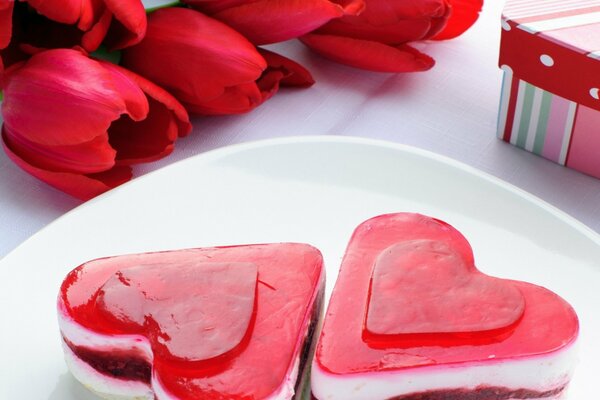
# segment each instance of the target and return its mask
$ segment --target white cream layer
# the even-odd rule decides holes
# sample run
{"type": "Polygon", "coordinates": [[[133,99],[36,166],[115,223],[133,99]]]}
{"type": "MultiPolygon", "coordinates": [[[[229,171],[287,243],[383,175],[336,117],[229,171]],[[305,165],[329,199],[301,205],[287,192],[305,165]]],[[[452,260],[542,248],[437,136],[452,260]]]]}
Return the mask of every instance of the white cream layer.
{"type": "MultiPolygon", "coordinates": [[[[313,395],[319,400],[383,400],[409,394],[438,390],[467,389],[474,389],[479,386],[500,387],[517,390],[522,389],[543,392],[558,388],[568,383],[577,363],[576,345],[571,344],[562,349],[547,355],[502,361],[494,360],[483,363],[460,364],[430,367],[423,367],[394,371],[349,374],[345,375],[335,374],[325,371],[314,359],[312,365],[311,388],[313,395]]],[[[544,398],[544,400],[559,399],[561,395],[544,398]]]]}

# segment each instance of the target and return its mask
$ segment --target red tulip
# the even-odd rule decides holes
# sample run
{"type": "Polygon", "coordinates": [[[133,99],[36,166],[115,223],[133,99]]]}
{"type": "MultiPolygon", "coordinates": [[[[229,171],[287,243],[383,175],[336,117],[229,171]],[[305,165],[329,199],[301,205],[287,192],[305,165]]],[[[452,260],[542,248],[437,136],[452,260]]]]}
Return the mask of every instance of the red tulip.
{"type": "Polygon", "coordinates": [[[144,39],[137,45],[124,50],[122,60],[123,65],[165,88],[177,98],[185,106],[188,111],[206,115],[243,113],[251,110],[261,104],[277,91],[280,83],[298,86],[309,85],[313,82],[308,71],[292,61],[278,55],[270,56],[267,61],[252,44],[241,35],[226,25],[191,9],[179,8],[165,8],[149,14],[147,34],[144,39]]]}
{"type": "Polygon", "coordinates": [[[452,7],[452,14],[443,30],[432,38],[434,40],[445,40],[454,38],[461,35],[475,23],[483,6],[483,0],[450,0],[452,7]]]}
{"type": "Polygon", "coordinates": [[[145,33],[146,25],[146,16],[144,7],[141,0],[28,0],[22,1],[0,0],[0,49],[4,48],[3,43],[7,43],[6,35],[12,38],[13,45],[17,47],[28,46],[45,49],[52,48],[81,46],[88,52],[96,50],[105,37],[110,48],[122,48],[139,42],[145,33]]]}
{"type": "Polygon", "coordinates": [[[335,61],[359,68],[383,72],[410,72],[430,69],[435,63],[432,58],[411,47],[408,43],[428,39],[446,39],[460,35],[474,23],[482,6],[482,0],[367,0],[365,12],[357,16],[347,16],[330,22],[314,32],[302,37],[302,42],[318,53],[335,61]]]}
{"type": "Polygon", "coordinates": [[[301,36],[315,29],[333,19],[348,15],[356,15],[364,9],[364,0],[343,0],[339,1],[323,0],[183,0],[183,2],[227,24],[242,34],[256,45],[280,42],[301,36]]]}
{"type": "Polygon", "coordinates": [[[0,0],[0,49],[3,49],[7,47],[10,41],[12,26],[12,14],[14,5],[14,1],[8,0],[0,0]]]}
{"type": "Polygon", "coordinates": [[[2,54],[1,50],[5,49],[9,44],[11,36],[12,24],[12,14],[13,10],[14,2],[9,0],[0,0],[0,87],[2,84],[2,79],[1,79],[4,68],[4,64],[1,56],[2,54]]]}
{"type": "Polygon", "coordinates": [[[38,52],[27,61],[13,66],[5,71],[2,137],[5,150],[10,158],[24,170],[43,181],[78,198],[88,199],[131,179],[131,165],[158,159],[169,154],[177,137],[186,135],[191,128],[187,114],[181,105],[168,93],[154,84],[118,66],[91,59],[79,51],[66,49],[38,52]]]}

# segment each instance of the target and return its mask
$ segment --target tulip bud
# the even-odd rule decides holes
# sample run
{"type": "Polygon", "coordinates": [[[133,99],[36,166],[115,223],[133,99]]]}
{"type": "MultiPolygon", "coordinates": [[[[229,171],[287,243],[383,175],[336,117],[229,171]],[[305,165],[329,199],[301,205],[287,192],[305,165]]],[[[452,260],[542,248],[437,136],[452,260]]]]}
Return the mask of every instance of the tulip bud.
{"type": "Polygon", "coordinates": [[[43,181],[78,198],[86,200],[131,179],[131,165],[158,159],[169,154],[177,137],[186,135],[191,128],[187,114],[181,105],[168,93],[145,79],[115,65],[91,59],[79,51],[67,49],[40,51],[27,61],[14,65],[5,71],[2,137],[5,151],[12,160],[24,170],[43,181]]]}
{"type": "Polygon", "coordinates": [[[149,15],[147,35],[139,44],[123,51],[122,65],[165,88],[171,93],[191,112],[208,115],[244,113],[253,109],[269,98],[278,90],[280,82],[288,78],[290,74],[298,73],[296,77],[308,84],[313,81],[308,72],[290,60],[282,63],[279,55],[279,66],[271,68],[253,45],[241,35],[226,25],[194,10],[181,8],[164,8],[149,15]]]}
{"type": "Polygon", "coordinates": [[[88,1],[36,0],[15,1],[11,0],[0,0],[0,49],[7,47],[9,38],[13,47],[18,48],[25,45],[40,49],[81,47],[90,52],[95,51],[104,40],[110,48],[122,48],[139,42],[145,33],[146,25],[146,14],[141,0],[100,0],[88,1]]]}
{"type": "Polygon", "coordinates": [[[347,16],[332,21],[313,32],[300,38],[302,42],[316,52],[335,61],[358,68],[381,72],[409,72],[429,70],[434,64],[434,60],[409,45],[410,42],[432,39],[445,39],[460,35],[474,23],[482,6],[482,0],[366,0],[366,10],[358,16],[347,16]]]}
{"type": "Polygon", "coordinates": [[[319,0],[210,0],[182,0],[184,2],[208,15],[225,23],[243,35],[255,45],[274,43],[296,38],[310,32],[333,19],[342,17],[346,15],[358,15],[364,8],[364,0],[345,0],[339,1],[319,0]]]}

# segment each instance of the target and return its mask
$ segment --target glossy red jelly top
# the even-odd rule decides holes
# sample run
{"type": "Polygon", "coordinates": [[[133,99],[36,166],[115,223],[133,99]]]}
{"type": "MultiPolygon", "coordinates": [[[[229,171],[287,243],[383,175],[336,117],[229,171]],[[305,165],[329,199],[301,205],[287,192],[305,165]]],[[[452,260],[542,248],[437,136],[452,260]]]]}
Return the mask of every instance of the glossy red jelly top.
{"type": "Polygon", "coordinates": [[[418,214],[400,213],[379,216],[366,221],[355,230],[347,249],[329,305],[317,349],[317,361],[324,370],[339,374],[400,369],[467,362],[497,362],[505,359],[550,353],[574,341],[578,332],[578,320],[572,308],[557,295],[543,288],[527,283],[494,278],[483,274],[476,269],[471,248],[465,238],[447,223],[418,214]]]}
{"type": "Polygon", "coordinates": [[[153,369],[162,386],[173,395],[182,399],[202,398],[209,399],[259,399],[267,397],[280,387],[300,350],[311,316],[313,303],[323,280],[322,257],[318,251],[307,244],[276,244],[197,249],[123,256],[95,260],[78,267],[69,274],[62,285],[60,298],[68,314],[78,323],[96,332],[110,335],[139,334],[147,337],[154,352],[153,369]]]}
{"type": "Polygon", "coordinates": [[[98,318],[104,318],[107,326],[122,333],[142,333],[151,340],[154,356],[164,360],[201,362],[225,355],[240,345],[249,328],[250,322],[254,313],[257,282],[257,266],[249,263],[238,263],[198,262],[191,261],[164,265],[134,266],[119,270],[99,288],[95,303],[98,318]]]}

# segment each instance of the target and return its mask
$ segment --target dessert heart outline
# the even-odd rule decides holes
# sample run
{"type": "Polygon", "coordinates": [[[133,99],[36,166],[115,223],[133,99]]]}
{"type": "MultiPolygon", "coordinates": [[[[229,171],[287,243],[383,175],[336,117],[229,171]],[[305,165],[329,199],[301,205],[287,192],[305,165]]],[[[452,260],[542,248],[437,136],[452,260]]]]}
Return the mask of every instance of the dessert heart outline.
{"type": "Polygon", "coordinates": [[[443,365],[495,364],[505,360],[523,360],[536,356],[542,356],[567,347],[576,340],[579,330],[578,318],[572,307],[556,293],[531,283],[508,279],[506,281],[517,288],[525,298],[525,310],[521,319],[505,333],[489,337],[457,337],[447,340],[450,335],[438,334],[414,334],[397,341],[397,335],[365,335],[365,317],[369,300],[369,291],[373,269],[379,255],[386,249],[401,242],[424,239],[442,241],[457,252],[468,265],[475,266],[473,251],[467,239],[456,229],[446,222],[417,213],[394,213],[378,215],[363,222],[356,227],[347,246],[329,303],[319,340],[316,347],[316,369],[326,374],[357,374],[388,371],[398,373],[415,368],[439,367],[443,365]],[[345,332],[341,336],[334,332],[345,332]]]}

